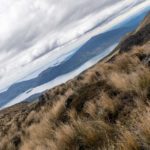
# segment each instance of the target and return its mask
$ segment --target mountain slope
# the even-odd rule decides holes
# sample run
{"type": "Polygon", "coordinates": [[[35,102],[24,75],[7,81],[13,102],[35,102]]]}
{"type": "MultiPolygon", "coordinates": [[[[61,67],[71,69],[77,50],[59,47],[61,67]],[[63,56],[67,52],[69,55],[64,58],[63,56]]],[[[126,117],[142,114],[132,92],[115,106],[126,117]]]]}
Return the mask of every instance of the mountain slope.
{"type": "Polygon", "coordinates": [[[150,18],[150,12],[141,24],[136,30],[137,31],[135,31],[131,33],[126,37],[124,38],[122,42],[120,42],[120,43],[116,49],[119,49],[121,51],[127,51],[131,49],[134,45],[139,46],[143,44],[144,44],[149,41],[150,37],[150,26],[149,22],[150,18]]]}
{"type": "Polygon", "coordinates": [[[38,101],[31,103],[22,103],[6,109],[0,112],[0,150],[14,150],[18,149],[25,150],[48,150],[46,149],[58,150],[62,149],[67,150],[93,150],[97,149],[124,150],[146,150],[150,149],[150,102],[150,40],[149,38],[150,34],[149,30],[150,22],[149,16],[148,15],[136,31],[125,37],[117,48],[120,52],[107,62],[103,61],[98,63],[93,67],[82,73],[78,77],[48,91],[41,96],[38,101]]]}

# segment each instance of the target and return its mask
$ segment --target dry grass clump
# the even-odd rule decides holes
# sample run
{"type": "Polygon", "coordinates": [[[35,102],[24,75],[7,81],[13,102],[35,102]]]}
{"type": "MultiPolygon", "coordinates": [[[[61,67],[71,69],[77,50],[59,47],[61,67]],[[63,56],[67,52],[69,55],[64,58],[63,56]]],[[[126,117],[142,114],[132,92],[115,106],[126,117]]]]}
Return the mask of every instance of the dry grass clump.
{"type": "Polygon", "coordinates": [[[118,142],[117,145],[118,149],[123,150],[139,150],[140,148],[138,143],[136,139],[136,136],[129,131],[125,129],[126,130],[122,129],[122,131],[120,132],[122,132],[119,139],[118,138],[118,142]]]}
{"type": "Polygon", "coordinates": [[[136,89],[137,87],[137,92],[140,93],[141,97],[143,97],[150,98],[150,71],[148,70],[145,71],[141,73],[139,73],[138,80],[137,79],[137,84],[136,89]]]}
{"type": "Polygon", "coordinates": [[[84,113],[88,114],[90,117],[95,118],[96,118],[97,114],[97,107],[94,102],[95,101],[90,101],[86,103],[83,109],[84,113]]]}
{"type": "Polygon", "coordinates": [[[24,124],[22,125],[25,127],[27,127],[34,123],[39,123],[42,116],[42,114],[38,113],[37,112],[33,110],[33,111],[30,112],[30,113],[25,120],[24,124]]]}
{"type": "Polygon", "coordinates": [[[127,90],[131,89],[131,82],[129,76],[129,75],[123,73],[113,72],[109,75],[108,79],[109,77],[110,84],[114,86],[116,88],[123,91],[129,91],[127,90]]]}
{"type": "Polygon", "coordinates": [[[137,123],[138,133],[142,142],[143,142],[143,147],[148,147],[146,148],[150,147],[150,103],[147,108],[146,106],[146,110],[140,114],[139,113],[140,119],[139,117],[139,122],[137,123]]]}
{"type": "Polygon", "coordinates": [[[116,67],[115,65],[116,68],[119,72],[128,73],[135,71],[136,66],[140,63],[137,57],[135,57],[131,58],[130,55],[131,54],[124,53],[123,54],[117,57],[116,62],[115,61],[116,67]]]}
{"type": "Polygon", "coordinates": [[[100,120],[97,120],[85,121],[78,120],[72,124],[74,125],[78,138],[77,136],[78,143],[79,141],[79,146],[85,148],[83,149],[99,148],[103,148],[107,146],[111,141],[112,143],[111,139],[110,142],[108,136],[114,137],[113,136],[113,132],[114,134],[113,128],[104,122],[100,120]]]}
{"type": "Polygon", "coordinates": [[[76,138],[77,140],[77,135],[75,130],[74,127],[68,124],[69,125],[65,124],[62,124],[60,128],[59,127],[55,133],[55,141],[56,141],[55,143],[56,147],[58,150],[61,149],[75,149],[75,148],[77,144],[76,141],[77,143],[76,138]]]}
{"type": "Polygon", "coordinates": [[[15,145],[11,144],[13,143],[7,142],[11,140],[7,137],[3,137],[3,138],[0,143],[0,149],[3,150],[15,150],[16,149],[15,145]]]}
{"type": "Polygon", "coordinates": [[[21,139],[19,134],[14,134],[16,133],[12,134],[9,134],[3,137],[0,141],[0,150],[15,150],[20,148],[21,139]]]}
{"type": "Polygon", "coordinates": [[[145,54],[147,57],[150,53],[150,42],[147,42],[147,44],[139,46],[134,46],[132,49],[131,54],[134,55],[138,56],[141,55],[145,54]]]}

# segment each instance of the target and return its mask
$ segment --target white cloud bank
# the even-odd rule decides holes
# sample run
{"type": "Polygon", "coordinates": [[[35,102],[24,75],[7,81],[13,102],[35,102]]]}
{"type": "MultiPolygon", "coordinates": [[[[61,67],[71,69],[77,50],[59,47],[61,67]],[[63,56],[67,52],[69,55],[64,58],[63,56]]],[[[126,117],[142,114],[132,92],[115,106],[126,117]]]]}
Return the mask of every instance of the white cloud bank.
{"type": "Polygon", "coordinates": [[[64,44],[70,43],[74,41],[85,34],[89,30],[96,26],[98,23],[102,23],[105,19],[109,19],[109,20],[127,12],[133,7],[141,3],[147,2],[150,0],[91,0],[27,0],[0,0],[0,90],[6,88],[12,84],[18,81],[41,68],[45,67],[49,64],[55,65],[59,61],[65,59],[65,58],[57,60],[63,55],[68,54],[73,47],[79,46],[82,42],[78,45],[70,46],[65,47],[64,44]],[[63,46],[64,48],[59,48],[63,46]],[[44,56],[42,55],[47,54],[44,56]]]}

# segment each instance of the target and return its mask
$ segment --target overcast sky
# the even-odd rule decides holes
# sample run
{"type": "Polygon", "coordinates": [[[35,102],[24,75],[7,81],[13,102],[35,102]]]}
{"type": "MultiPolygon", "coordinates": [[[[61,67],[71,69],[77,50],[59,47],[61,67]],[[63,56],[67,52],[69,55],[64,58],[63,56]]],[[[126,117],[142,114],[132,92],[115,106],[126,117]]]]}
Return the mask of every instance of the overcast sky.
{"type": "Polygon", "coordinates": [[[7,84],[8,76],[11,78],[11,75],[16,76],[18,74],[14,74],[19,70],[23,70],[27,65],[30,69],[30,64],[37,59],[39,59],[41,55],[47,53],[53,49],[62,45],[83,35],[87,31],[93,28],[94,26],[113,14],[115,15],[117,12],[122,11],[123,7],[125,8],[140,2],[144,2],[146,0],[81,0],[0,0],[0,89],[6,86],[3,84],[7,84]],[[111,6],[112,10],[108,9],[104,15],[102,12],[111,6]]]}

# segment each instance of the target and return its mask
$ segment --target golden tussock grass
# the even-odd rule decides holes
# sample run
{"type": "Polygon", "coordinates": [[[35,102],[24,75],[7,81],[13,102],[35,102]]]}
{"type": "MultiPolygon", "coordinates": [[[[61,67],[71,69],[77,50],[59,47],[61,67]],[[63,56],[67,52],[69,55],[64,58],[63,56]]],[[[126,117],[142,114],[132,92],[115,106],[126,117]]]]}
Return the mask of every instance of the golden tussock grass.
{"type": "MultiPolygon", "coordinates": [[[[44,102],[41,106],[34,104],[30,104],[29,111],[20,112],[15,115],[15,117],[1,120],[0,124],[3,128],[0,129],[0,150],[141,150],[139,149],[148,150],[150,147],[150,107],[149,103],[150,97],[150,71],[149,67],[145,62],[149,54],[146,46],[134,47],[133,50],[127,53],[123,53],[116,56],[111,62],[104,63],[99,63],[71,81],[47,92],[44,96],[44,102]],[[139,56],[142,52],[146,55],[146,59],[140,60],[139,56]]],[[[6,113],[5,118],[8,117],[6,113]]]]}

